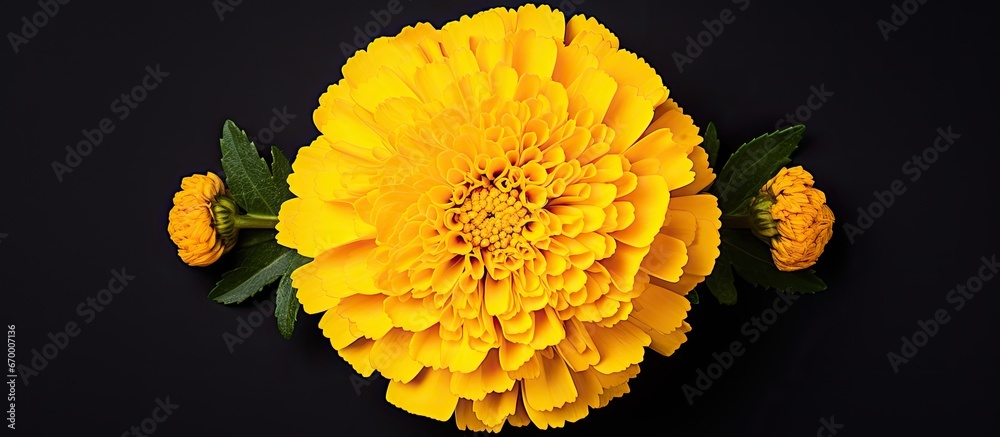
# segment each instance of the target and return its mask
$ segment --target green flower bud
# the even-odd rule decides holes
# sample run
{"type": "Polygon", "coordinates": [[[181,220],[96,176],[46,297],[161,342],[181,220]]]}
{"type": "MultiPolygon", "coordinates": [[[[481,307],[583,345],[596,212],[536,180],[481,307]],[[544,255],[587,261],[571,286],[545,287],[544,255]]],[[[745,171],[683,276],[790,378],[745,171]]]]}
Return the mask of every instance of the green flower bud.
{"type": "Polygon", "coordinates": [[[770,244],[771,238],[778,236],[779,232],[775,221],[771,212],[771,208],[774,203],[774,199],[766,191],[762,191],[759,195],[752,200],[750,206],[750,227],[753,234],[766,243],[770,244]]]}
{"type": "Polygon", "coordinates": [[[227,252],[231,248],[236,245],[239,229],[236,224],[239,211],[238,206],[232,198],[224,194],[219,194],[215,199],[211,207],[213,218],[213,225],[227,252]]]}

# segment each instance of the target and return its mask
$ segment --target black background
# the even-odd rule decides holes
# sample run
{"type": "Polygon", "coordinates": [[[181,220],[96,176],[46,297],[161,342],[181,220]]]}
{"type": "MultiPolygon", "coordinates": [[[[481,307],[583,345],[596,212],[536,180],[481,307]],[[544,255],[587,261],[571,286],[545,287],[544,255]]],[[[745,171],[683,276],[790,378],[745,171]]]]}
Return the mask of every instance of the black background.
{"type": "MultiPolygon", "coordinates": [[[[837,217],[836,233],[817,269],[830,286],[826,292],[801,298],[752,344],[740,328],[771,305],[776,294],[741,283],[738,306],[724,308],[705,292],[688,319],[694,327],[687,343],[669,359],[649,352],[629,395],[550,435],[652,431],[656,435],[815,435],[825,417],[843,425],[837,435],[993,435],[998,404],[997,281],[991,282],[959,311],[945,299],[948,291],[976,274],[982,260],[999,251],[995,214],[998,109],[996,8],[973,2],[926,1],[886,42],[876,23],[891,18],[893,1],[847,2],[751,1],[745,12],[728,0],[700,2],[609,2],[590,0],[575,8],[607,25],[626,47],[654,65],[675,98],[701,127],[715,121],[726,153],[744,141],[773,129],[776,120],[806,103],[814,85],[835,94],[809,116],[805,141],[794,160],[814,173],[837,217]],[[941,307],[952,319],[896,374],[886,357],[941,307]],[[742,341],[747,351],[690,406],[681,389],[734,341],[742,341]],[[672,57],[725,8],[733,9],[737,19],[680,73],[672,57]],[[844,229],[897,178],[908,188],[864,234],[850,242],[844,229]],[[949,127],[962,136],[913,182],[901,167],[933,144],[938,128],[949,127]]],[[[340,48],[388,2],[244,1],[220,19],[211,2],[69,2],[26,45],[1,47],[3,112],[0,226],[1,325],[16,324],[17,363],[24,364],[70,321],[82,331],[26,385],[17,379],[16,429],[3,435],[120,435],[149,416],[159,397],[180,405],[155,435],[461,435],[452,420],[442,423],[401,411],[384,401],[385,382],[379,379],[355,392],[351,370],[317,329],[318,316],[301,315],[293,339],[282,340],[271,317],[231,354],[221,336],[255,311],[252,305],[225,307],[204,297],[224,267],[190,268],[181,263],[165,231],[167,212],[182,176],[220,170],[218,140],[227,117],[252,134],[267,126],[276,107],[296,116],[272,140],[290,156],[318,134],[310,119],[320,94],[338,79],[345,59],[340,48]],[[60,183],[51,167],[106,116],[115,120],[115,130],[60,183]],[[105,286],[115,268],[137,277],[89,324],[75,308],[105,286]],[[170,75],[120,122],[109,106],[157,65],[170,75]]],[[[418,21],[442,24],[497,3],[405,1],[380,34],[389,36],[418,21]]],[[[22,18],[41,10],[35,1],[4,1],[0,32],[20,32],[22,18]]],[[[507,427],[504,435],[536,435],[538,429],[507,427]]]]}

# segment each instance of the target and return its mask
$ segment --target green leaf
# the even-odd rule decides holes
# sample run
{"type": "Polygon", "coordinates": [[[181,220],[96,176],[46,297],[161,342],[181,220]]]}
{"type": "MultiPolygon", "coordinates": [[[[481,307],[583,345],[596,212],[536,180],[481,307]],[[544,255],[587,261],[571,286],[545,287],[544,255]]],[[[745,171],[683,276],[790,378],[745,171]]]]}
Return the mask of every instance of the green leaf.
{"type": "Polygon", "coordinates": [[[286,200],[292,197],[287,179],[292,172],[291,165],[280,149],[273,145],[271,146],[272,162],[271,167],[272,173],[272,177],[282,194],[287,194],[283,200],[286,200]]]}
{"type": "Polygon", "coordinates": [[[265,242],[275,240],[277,232],[275,230],[265,229],[243,229],[239,231],[238,241],[234,250],[238,251],[265,242]]]}
{"type": "Polygon", "coordinates": [[[769,250],[766,245],[746,230],[721,229],[722,242],[736,272],[743,278],[755,286],[770,288],[789,293],[814,293],[826,289],[826,284],[816,275],[814,270],[806,269],[790,272],[779,271],[774,264],[769,250]]]}
{"type": "Polygon", "coordinates": [[[737,292],[734,281],[731,262],[726,250],[724,247],[720,247],[720,253],[712,272],[706,279],[706,285],[714,297],[718,300],[720,304],[729,305],[734,305],[737,300],[737,292]]]}
{"type": "Polygon", "coordinates": [[[749,203],[750,198],[785,164],[790,163],[790,155],[797,147],[804,133],[804,125],[798,125],[758,137],[740,147],[726,162],[712,187],[712,191],[719,199],[719,207],[724,215],[739,215],[749,203]]]}
{"type": "Polygon", "coordinates": [[[702,145],[708,155],[709,166],[714,169],[715,168],[719,152],[719,142],[714,124],[710,122],[706,128],[702,145]]]}
{"type": "Polygon", "coordinates": [[[239,129],[230,119],[224,125],[222,138],[220,142],[222,151],[222,164],[226,177],[226,184],[231,191],[234,199],[239,206],[249,213],[277,216],[281,204],[291,197],[287,184],[288,162],[278,149],[271,148],[275,158],[276,172],[273,175],[267,164],[247,137],[245,132],[239,129]]]}
{"type": "Polygon", "coordinates": [[[279,331],[285,339],[289,339],[292,334],[299,310],[300,304],[296,297],[290,276],[293,271],[305,264],[311,261],[311,259],[295,254],[293,259],[289,262],[288,266],[279,283],[276,294],[275,314],[279,331]]]}
{"type": "Polygon", "coordinates": [[[691,303],[692,304],[698,304],[700,303],[700,299],[697,290],[691,290],[686,296],[691,303]]]}
{"type": "Polygon", "coordinates": [[[276,241],[272,240],[254,245],[237,253],[240,263],[239,267],[223,274],[222,278],[210,292],[208,297],[220,303],[228,304],[241,302],[251,297],[268,285],[287,273],[291,263],[300,257],[295,251],[279,245],[276,241]]]}

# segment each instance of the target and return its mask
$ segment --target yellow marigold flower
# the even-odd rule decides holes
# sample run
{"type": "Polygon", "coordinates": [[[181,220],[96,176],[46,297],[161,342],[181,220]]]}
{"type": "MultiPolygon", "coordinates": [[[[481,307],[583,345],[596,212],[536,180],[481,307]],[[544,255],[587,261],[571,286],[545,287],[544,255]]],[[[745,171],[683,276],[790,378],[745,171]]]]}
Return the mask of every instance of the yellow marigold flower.
{"type": "Polygon", "coordinates": [[[755,234],[770,243],[772,257],[778,269],[784,271],[793,271],[810,267],[816,263],[833,234],[834,214],[826,204],[826,198],[823,192],[813,187],[814,177],[800,166],[791,168],[782,168],[779,173],[766,183],[752,204],[752,228],[755,234]]]}
{"type": "Polygon", "coordinates": [[[172,241],[177,245],[180,258],[187,264],[193,266],[206,266],[211,264],[234,246],[236,241],[236,229],[232,220],[218,220],[223,215],[235,214],[236,208],[232,200],[225,196],[226,189],[221,179],[209,171],[206,175],[193,175],[182,179],[181,190],[173,196],[173,206],[169,213],[168,232],[172,241]]]}
{"type": "Polygon", "coordinates": [[[696,125],[668,96],[660,77],[640,57],[619,48],[618,38],[595,20],[578,15],[569,20],[547,6],[526,5],[516,10],[497,8],[445,24],[440,30],[425,22],[402,30],[398,36],[377,39],[346,62],[342,80],[321,96],[313,119],[322,135],[298,152],[289,181],[294,198],[281,205],[277,242],[315,259],[292,274],[298,298],[308,313],[324,313],[319,325],[340,355],[365,377],[376,371],[390,380],[386,400],[406,411],[444,421],[454,416],[459,429],[496,432],[504,426],[562,427],[627,392],[647,347],[669,356],[686,340],[688,301],[684,296],[713,269],[720,241],[718,199],[702,192],[714,179],[696,125]]]}

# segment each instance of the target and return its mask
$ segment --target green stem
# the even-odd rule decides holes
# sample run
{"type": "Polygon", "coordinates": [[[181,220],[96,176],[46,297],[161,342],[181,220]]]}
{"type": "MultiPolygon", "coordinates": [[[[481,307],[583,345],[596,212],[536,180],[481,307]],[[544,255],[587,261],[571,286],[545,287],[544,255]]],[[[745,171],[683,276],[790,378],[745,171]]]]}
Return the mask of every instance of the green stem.
{"type": "Polygon", "coordinates": [[[747,229],[751,228],[750,216],[746,215],[724,215],[721,217],[721,221],[724,228],[741,229],[747,229]]]}
{"type": "Polygon", "coordinates": [[[256,229],[274,229],[278,222],[278,218],[274,216],[255,214],[248,214],[244,215],[237,215],[235,218],[235,224],[238,229],[247,229],[251,228],[256,229]]]}

